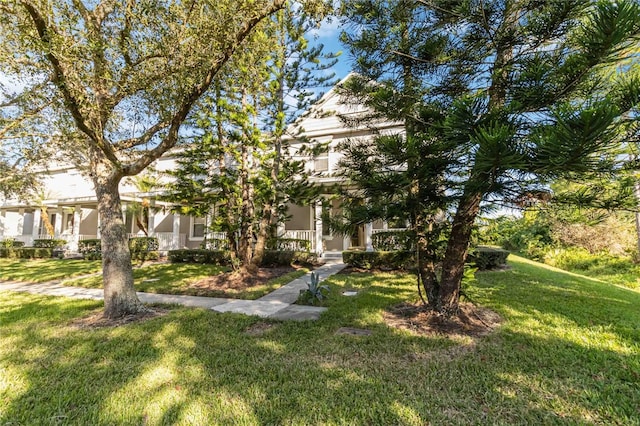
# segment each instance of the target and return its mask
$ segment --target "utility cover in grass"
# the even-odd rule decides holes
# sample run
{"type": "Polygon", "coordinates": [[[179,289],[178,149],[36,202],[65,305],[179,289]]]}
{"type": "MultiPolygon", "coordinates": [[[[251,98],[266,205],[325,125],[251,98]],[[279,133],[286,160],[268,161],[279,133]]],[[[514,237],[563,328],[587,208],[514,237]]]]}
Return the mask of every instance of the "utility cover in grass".
{"type": "Polygon", "coordinates": [[[349,327],[342,327],[337,330],[335,334],[338,335],[343,335],[345,334],[350,335],[367,336],[372,334],[372,331],[365,329],[361,329],[349,327]]]}
{"type": "Polygon", "coordinates": [[[359,293],[356,291],[345,291],[341,294],[343,294],[343,296],[347,296],[350,297],[355,296],[359,293]]]}

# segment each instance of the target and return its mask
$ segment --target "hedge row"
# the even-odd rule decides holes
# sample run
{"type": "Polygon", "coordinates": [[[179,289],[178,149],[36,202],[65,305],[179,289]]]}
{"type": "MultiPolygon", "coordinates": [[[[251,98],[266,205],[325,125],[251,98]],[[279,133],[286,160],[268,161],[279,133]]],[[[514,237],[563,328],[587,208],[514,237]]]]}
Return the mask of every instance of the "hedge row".
{"type": "MultiPolygon", "coordinates": [[[[173,263],[199,263],[221,265],[230,265],[231,261],[229,252],[221,250],[187,249],[182,249],[178,250],[170,250],[168,253],[169,260],[173,263]]],[[[284,266],[294,264],[309,264],[317,262],[317,257],[314,253],[294,251],[265,250],[262,266],[284,266]]]]}
{"type": "Polygon", "coordinates": [[[413,253],[409,251],[344,251],[342,254],[344,263],[348,264],[355,267],[365,269],[408,269],[412,267],[413,257],[413,253]]]}
{"type": "Polygon", "coordinates": [[[24,242],[15,240],[12,238],[7,238],[0,242],[0,247],[5,248],[17,248],[22,247],[24,246],[24,242]]]}
{"type": "MultiPolygon", "coordinates": [[[[156,237],[134,237],[129,239],[129,247],[131,254],[131,259],[139,261],[151,260],[155,260],[159,259],[158,245],[158,241],[156,237]]],[[[87,239],[79,242],[78,247],[79,252],[83,255],[84,259],[89,260],[101,260],[101,239],[87,239]]]]}
{"type": "Polygon", "coordinates": [[[502,249],[489,247],[480,246],[470,251],[467,262],[474,264],[480,270],[494,269],[495,268],[506,265],[507,259],[510,253],[507,251],[502,249]]]}
{"type": "Polygon", "coordinates": [[[407,251],[412,249],[414,239],[409,231],[383,231],[375,233],[371,237],[372,245],[375,250],[380,251],[407,251]]]}
{"type": "Polygon", "coordinates": [[[12,247],[10,248],[0,248],[0,258],[7,258],[30,259],[34,259],[49,258],[53,257],[53,248],[19,247],[12,247]]]}
{"type": "MultiPolygon", "coordinates": [[[[343,257],[343,262],[355,267],[365,269],[409,269],[413,267],[414,257],[411,251],[396,251],[345,251],[342,253],[343,257]]],[[[505,250],[482,246],[470,251],[468,258],[468,262],[473,264],[480,270],[493,269],[505,265],[509,252],[505,250]]]]}
{"type": "Polygon", "coordinates": [[[64,247],[67,243],[67,241],[62,239],[33,239],[33,248],[50,248],[52,249],[64,247]]]}

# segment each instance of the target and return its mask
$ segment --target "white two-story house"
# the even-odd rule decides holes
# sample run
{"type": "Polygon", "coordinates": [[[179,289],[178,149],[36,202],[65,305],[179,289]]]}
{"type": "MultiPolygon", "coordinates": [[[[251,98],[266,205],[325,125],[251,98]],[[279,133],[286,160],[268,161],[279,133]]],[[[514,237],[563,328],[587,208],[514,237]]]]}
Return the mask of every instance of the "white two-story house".
{"type": "MultiPolygon", "coordinates": [[[[325,94],[295,125],[303,129],[306,139],[327,145],[326,151],[312,158],[305,158],[307,171],[312,173],[311,182],[327,189],[324,198],[305,206],[291,205],[287,206],[290,219],[278,228],[281,237],[304,239],[310,241],[312,249],[319,255],[337,253],[355,246],[371,250],[371,234],[388,229],[386,222],[367,223],[350,236],[332,235],[323,220],[323,215],[340,215],[340,200],[331,196],[330,189],[334,184],[341,184],[341,178],[335,175],[342,155],[338,147],[344,141],[351,138],[372,138],[375,132],[399,133],[404,129],[396,123],[381,123],[375,131],[367,127],[349,127],[341,118],[364,113],[365,109],[360,105],[349,104],[334,88],[325,94]]],[[[97,211],[97,201],[92,183],[76,169],[67,165],[51,165],[43,176],[43,199],[29,203],[16,200],[0,200],[0,241],[9,238],[24,242],[28,247],[36,239],[60,238],[66,240],[71,251],[76,249],[80,240],[100,238],[100,218],[97,211]],[[53,229],[53,236],[46,228],[47,219],[53,229]]],[[[144,201],[150,207],[146,225],[148,234],[158,238],[161,251],[182,248],[198,248],[205,238],[207,219],[173,213],[172,204],[158,200],[157,193],[144,193],[137,189],[131,179],[124,179],[120,186],[125,223],[131,236],[143,235],[136,213],[130,207],[144,201]]],[[[176,157],[170,153],[155,162],[153,168],[161,173],[176,167],[176,157]]],[[[298,145],[295,141],[291,144],[291,153],[295,156],[298,145]]]]}

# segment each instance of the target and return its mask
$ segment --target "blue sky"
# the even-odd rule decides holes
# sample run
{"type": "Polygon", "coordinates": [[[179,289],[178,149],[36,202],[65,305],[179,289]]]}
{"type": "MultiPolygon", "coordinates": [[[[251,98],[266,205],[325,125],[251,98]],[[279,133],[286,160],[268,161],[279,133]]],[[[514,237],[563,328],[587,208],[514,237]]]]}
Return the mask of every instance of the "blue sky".
{"type": "Polygon", "coordinates": [[[325,20],[321,23],[320,28],[313,31],[310,36],[310,41],[313,43],[320,43],[324,45],[324,51],[328,53],[342,52],[338,59],[338,62],[333,69],[338,79],[344,78],[351,70],[351,59],[349,54],[345,47],[339,42],[338,38],[342,29],[341,24],[338,19],[334,18],[330,20],[325,20]]]}

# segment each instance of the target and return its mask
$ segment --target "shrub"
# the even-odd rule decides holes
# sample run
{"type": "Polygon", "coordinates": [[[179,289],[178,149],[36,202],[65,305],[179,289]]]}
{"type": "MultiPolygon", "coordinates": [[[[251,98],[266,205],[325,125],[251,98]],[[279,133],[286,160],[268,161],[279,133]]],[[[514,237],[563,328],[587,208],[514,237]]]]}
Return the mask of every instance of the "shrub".
{"type": "Polygon", "coordinates": [[[272,239],[268,242],[267,247],[271,250],[288,251],[309,252],[311,249],[311,242],[307,240],[303,239],[285,238],[280,238],[276,239],[272,239]]]}
{"type": "Polygon", "coordinates": [[[134,237],[129,239],[129,247],[132,260],[144,261],[147,260],[156,260],[160,257],[158,251],[159,245],[157,237],[134,237]]]}
{"type": "Polygon", "coordinates": [[[378,232],[372,235],[372,245],[375,250],[382,251],[410,251],[413,246],[413,237],[409,231],[385,231],[381,232],[378,232]]]}
{"type": "Polygon", "coordinates": [[[496,268],[500,266],[506,265],[506,261],[509,255],[508,251],[497,248],[480,246],[470,251],[468,258],[468,262],[474,264],[480,270],[484,270],[496,268]]]}
{"type": "Polygon", "coordinates": [[[317,254],[306,251],[278,250],[265,250],[263,260],[261,266],[287,266],[292,264],[307,265],[317,263],[317,254]]]}
{"type": "Polygon", "coordinates": [[[181,249],[179,250],[170,250],[168,253],[169,260],[173,263],[196,263],[220,265],[230,265],[230,256],[228,251],[216,250],[194,249],[181,249]]]}
{"type": "Polygon", "coordinates": [[[97,260],[101,259],[101,239],[87,239],[78,242],[78,250],[83,256],[85,260],[97,260]]]}
{"type": "MultiPolygon", "coordinates": [[[[131,254],[131,259],[139,261],[152,260],[156,260],[159,258],[158,245],[158,241],[156,237],[135,237],[129,239],[129,247],[131,254]]],[[[79,241],[78,247],[79,251],[83,256],[85,260],[101,260],[101,239],[88,239],[86,240],[79,241]]]]}
{"type": "Polygon", "coordinates": [[[389,269],[393,270],[402,269],[411,269],[413,260],[413,253],[409,251],[356,251],[352,250],[343,252],[343,262],[357,268],[368,269],[389,269]]]}
{"type": "Polygon", "coordinates": [[[67,242],[66,240],[58,239],[34,239],[33,243],[33,247],[36,248],[53,248],[51,249],[59,248],[63,247],[67,242]]]}
{"type": "Polygon", "coordinates": [[[329,286],[325,285],[320,285],[320,277],[316,272],[312,272],[310,276],[310,281],[307,282],[307,289],[303,290],[300,290],[300,294],[298,300],[298,304],[308,304],[315,305],[316,302],[322,302],[327,296],[330,290],[329,286]]]}
{"type": "Polygon", "coordinates": [[[228,239],[214,238],[210,238],[203,242],[200,247],[201,249],[217,251],[224,251],[229,250],[229,243],[228,239]]]}
{"type": "Polygon", "coordinates": [[[53,257],[53,249],[49,248],[18,247],[12,247],[10,248],[0,248],[0,258],[9,258],[30,259],[34,259],[49,258],[53,257]]]}
{"type": "Polygon", "coordinates": [[[10,238],[6,238],[8,239],[5,239],[1,242],[0,247],[5,248],[17,248],[22,247],[24,246],[24,242],[15,240],[16,239],[10,238]]]}

